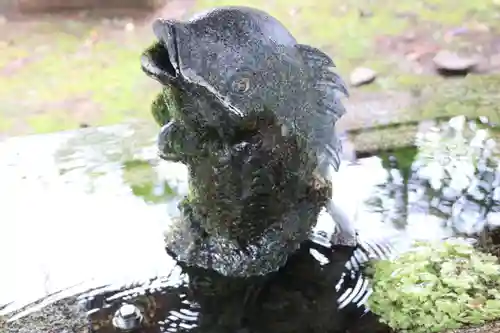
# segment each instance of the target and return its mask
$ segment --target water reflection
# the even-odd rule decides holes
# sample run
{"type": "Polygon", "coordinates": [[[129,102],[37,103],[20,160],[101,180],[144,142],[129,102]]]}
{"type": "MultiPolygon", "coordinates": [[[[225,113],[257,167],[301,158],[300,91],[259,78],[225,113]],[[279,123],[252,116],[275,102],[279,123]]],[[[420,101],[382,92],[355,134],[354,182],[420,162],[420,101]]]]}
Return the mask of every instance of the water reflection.
{"type": "Polygon", "coordinates": [[[128,160],[123,163],[123,180],[130,188],[135,196],[143,198],[146,203],[155,204],[166,202],[178,195],[169,185],[168,181],[161,179],[155,169],[155,165],[150,161],[134,159],[135,160],[128,160]]]}
{"type": "Polygon", "coordinates": [[[0,305],[15,300],[11,307],[15,308],[61,289],[85,282],[86,287],[116,282],[123,283],[165,274],[169,271],[162,264],[169,259],[163,249],[162,231],[168,221],[168,213],[175,214],[177,202],[187,191],[187,179],[183,166],[169,163],[157,165],[154,147],[154,128],[137,124],[10,139],[0,143],[0,154],[2,161],[0,168],[0,198],[2,205],[0,212],[0,253],[4,272],[0,286],[0,305]],[[141,167],[148,163],[152,168],[137,168],[137,164],[129,161],[141,161],[141,167]]]}
{"type": "Polygon", "coordinates": [[[5,272],[0,285],[0,305],[13,301],[3,312],[12,312],[40,298],[47,303],[81,293],[91,317],[94,331],[99,333],[112,332],[111,320],[117,309],[125,303],[132,303],[141,308],[144,318],[143,332],[212,331],[298,331],[314,325],[315,330],[343,331],[353,321],[359,325],[350,331],[375,330],[373,321],[363,304],[370,291],[360,269],[370,257],[383,257],[403,250],[411,239],[441,239],[459,233],[472,234],[498,224],[498,184],[500,180],[494,142],[477,123],[455,122],[417,137],[417,146],[360,160],[353,164],[344,163],[335,179],[334,199],[356,222],[363,243],[359,249],[332,248],[326,240],[333,231],[327,215],[321,215],[314,236],[290,260],[282,270],[264,277],[248,279],[229,279],[204,270],[182,267],[165,254],[162,233],[171,217],[176,215],[179,199],[187,193],[187,172],[183,165],[158,161],[155,155],[153,129],[140,125],[120,126],[32,137],[10,139],[0,144],[1,163],[0,168],[0,199],[4,206],[0,211],[0,254],[5,272]],[[68,287],[73,287],[61,294],[47,295],[68,287]]]}
{"type": "Polygon", "coordinates": [[[387,170],[387,174],[383,183],[377,185],[373,195],[367,202],[376,211],[382,215],[382,220],[392,225],[399,230],[406,228],[408,217],[408,182],[411,172],[411,167],[417,153],[416,147],[408,147],[393,151],[380,153],[378,157],[381,159],[382,167],[387,170]]]}
{"type": "Polygon", "coordinates": [[[408,230],[418,217],[423,217],[428,221],[420,225],[426,232],[439,230],[440,237],[455,235],[473,236],[499,225],[500,219],[500,172],[498,162],[498,152],[494,138],[496,131],[487,124],[473,120],[467,121],[462,117],[457,117],[448,122],[419,134],[416,139],[416,147],[403,148],[393,152],[382,154],[383,164],[387,171],[387,176],[383,183],[378,185],[376,190],[368,202],[373,211],[383,212],[385,221],[400,229],[408,230]]]}

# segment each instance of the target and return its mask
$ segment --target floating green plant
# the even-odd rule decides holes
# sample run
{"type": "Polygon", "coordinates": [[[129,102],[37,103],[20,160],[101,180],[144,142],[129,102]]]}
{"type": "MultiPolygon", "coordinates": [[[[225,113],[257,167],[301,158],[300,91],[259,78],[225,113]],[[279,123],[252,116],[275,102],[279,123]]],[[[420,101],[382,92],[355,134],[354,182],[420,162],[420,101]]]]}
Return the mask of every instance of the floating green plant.
{"type": "Polygon", "coordinates": [[[479,325],[500,318],[500,265],[497,258],[491,255],[477,251],[471,244],[460,240],[449,240],[442,243],[416,243],[413,249],[394,260],[379,261],[373,264],[373,292],[368,302],[371,310],[381,317],[382,321],[397,331],[417,333],[439,332],[469,326],[479,325]]]}

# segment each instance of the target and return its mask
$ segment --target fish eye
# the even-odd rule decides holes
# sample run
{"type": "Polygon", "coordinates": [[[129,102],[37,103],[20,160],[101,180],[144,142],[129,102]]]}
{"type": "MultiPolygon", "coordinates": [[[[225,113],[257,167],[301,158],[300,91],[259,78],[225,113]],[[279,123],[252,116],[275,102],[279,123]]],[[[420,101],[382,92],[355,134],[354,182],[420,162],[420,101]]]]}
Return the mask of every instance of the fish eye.
{"type": "Polygon", "coordinates": [[[246,78],[241,78],[237,79],[232,82],[232,90],[238,93],[244,93],[248,91],[250,87],[250,79],[245,77],[246,78]]]}

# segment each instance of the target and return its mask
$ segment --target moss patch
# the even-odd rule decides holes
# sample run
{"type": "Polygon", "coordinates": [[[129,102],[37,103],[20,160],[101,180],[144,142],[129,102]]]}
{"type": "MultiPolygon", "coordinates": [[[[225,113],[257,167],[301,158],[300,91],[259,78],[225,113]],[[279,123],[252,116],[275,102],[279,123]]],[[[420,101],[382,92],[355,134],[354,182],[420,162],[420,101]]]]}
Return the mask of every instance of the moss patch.
{"type": "Polygon", "coordinates": [[[414,124],[407,125],[404,125],[393,127],[380,128],[372,131],[363,131],[351,134],[350,139],[358,152],[374,152],[394,149],[403,147],[412,146],[414,143],[418,127],[414,124]]]}
{"type": "Polygon", "coordinates": [[[454,329],[471,325],[479,325],[500,318],[500,265],[496,257],[476,251],[471,245],[461,241],[449,241],[442,243],[417,243],[412,250],[395,260],[378,262],[374,265],[373,292],[368,302],[372,311],[381,316],[381,319],[395,329],[404,332],[439,332],[449,329],[454,329]]]}
{"type": "MultiPolygon", "coordinates": [[[[341,127],[351,132],[355,137],[359,136],[363,146],[368,145],[373,146],[376,142],[380,142],[380,138],[389,136],[388,140],[399,140],[407,143],[407,137],[415,133],[414,129],[420,121],[433,119],[437,120],[450,118],[457,115],[464,115],[470,118],[487,117],[492,124],[500,124],[500,99],[496,92],[500,87],[500,75],[471,75],[460,79],[448,79],[437,77],[424,77],[420,83],[418,78],[412,81],[408,79],[405,84],[398,87],[401,93],[379,94],[379,98],[365,98],[367,93],[355,92],[349,102],[348,112],[341,122],[341,127]],[[372,133],[377,126],[382,131],[380,134],[372,133]],[[371,129],[367,134],[359,133],[364,129],[371,129]],[[401,128],[393,128],[394,124],[402,126],[401,128]],[[404,132],[409,126],[408,131],[412,134],[404,132]],[[401,94],[409,91],[410,93],[401,94]],[[413,123],[411,126],[406,124],[413,123]]],[[[394,142],[387,142],[388,145],[400,146],[405,145],[394,142]]],[[[377,96],[374,92],[368,93],[377,96]]]]}

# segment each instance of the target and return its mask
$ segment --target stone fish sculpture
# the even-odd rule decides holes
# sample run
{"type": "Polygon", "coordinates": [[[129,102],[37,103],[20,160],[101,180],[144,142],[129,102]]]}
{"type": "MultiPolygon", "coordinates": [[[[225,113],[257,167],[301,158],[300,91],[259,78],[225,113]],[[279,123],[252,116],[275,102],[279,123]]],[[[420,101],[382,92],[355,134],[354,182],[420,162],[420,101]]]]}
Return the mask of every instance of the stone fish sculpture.
{"type": "MultiPolygon", "coordinates": [[[[159,150],[162,158],[184,163],[189,167],[190,195],[180,204],[181,216],[166,234],[166,249],[175,259],[200,267],[212,269],[225,275],[246,276],[273,272],[285,263],[288,255],[294,251],[306,240],[322,208],[335,217],[339,212],[332,201],[330,175],[339,165],[340,144],[335,134],[334,124],[345,111],[339,99],[341,94],[347,95],[345,84],[331,69],[334,65],[331,59],[320,50],[297,42],[281,23],[262,11],[244,7],[222,7],[200,14],[186,22],[158,20],[152,25],[157,40],[142,56],[142,69],[162,84],[164,89],[152,106],[155,119],[162,127],[159,137],[159,150]]],[[[336,239],[336,244],[356,246],[356,233],[347,220],[335,218],[340,227],[336,239]]]]}
{"type": "MultiPolygon", "coordinates": [[[[392,244],[386,240],[359,238],[345,221],[337,237],[312,229],[321,210],[327,207],[333,216],[339,211],[331,202],[331,185],[328,179],[328,164],[338,167],[338,150],[333,125],[343,111],[335,93],[346,89],[333,73],[323,88],[314,91],[316,85],[322,85],[331,60],[317,49],[297,44],[284,28],[264,13],[252,9],[234,8],[217,9],[185,23],[159,21],[154,28],[160,40],[144,53],[142,61],[144,70],[164,84],[163,90],[153,104],[153,115],[162,127],[158,141],[161,158],[185,163],[189,168],[191,194],[180,204],[181,216],[166,234],[166,250],[175,260],[165,261],[169,272],[160,278],[125,286],[106,286],[85,293],[80,297],[89,319],[87,332],[98,333],[124,332],[145,333],[173,332],[227,333],[380,332],[385,331],[364,305],[371,290],[360,268],[371,258],[385,258],[395,251],[392,244]],[[199,25],[200,31],[222,24],[209,24],[226,18],[236,33],[244,34],[246,23],[256,30],[281,41],[275,45],[276,53],[269,52],[269,65],[280,68],[271,78],[280,84],[263,89],[264,96],[250,95],[261,109],[249,109],[237,103],[237,97],[219,87],[215,88],[199,79],[190,81],[183,75],[191,75],[189,68],[182,70],[177,43],[170,40],[177,30],[168,27],[199,25]],[[291,113],[287,117],[283,98],[304,103],[302,110],[288,104],[291,113]],[[313,90],[311,101],[299,99],[301,90],[313,90]],[[273,62],[273,56],[285,62],[285,68],[273,62]],[[236,31],[237,22],[245,22],[241,32],[236,31]],[[308,84],[290,82],[294,78],[300,78],[308,84]],[[321,135],[329,138],[321,145],[321,135]],[[321,109],[328,104],[332,110],[321,109]]],[[[251,85],[269,83],[254,79],[236,78],[227,85],[249,93],[251,85]]],[[[254,63],[255,72],[266,71],[260,63],[254,63]]],[[[187,38],[190,45],[203,45],[187,38]]],[[[240,97],[244,102],[248,96],[244,94],[240,97]]],[[[207,79],[214,73],[206,71],[207,79]]],[[[246,44],[260,41],[254,38],[246,44]]]]}

